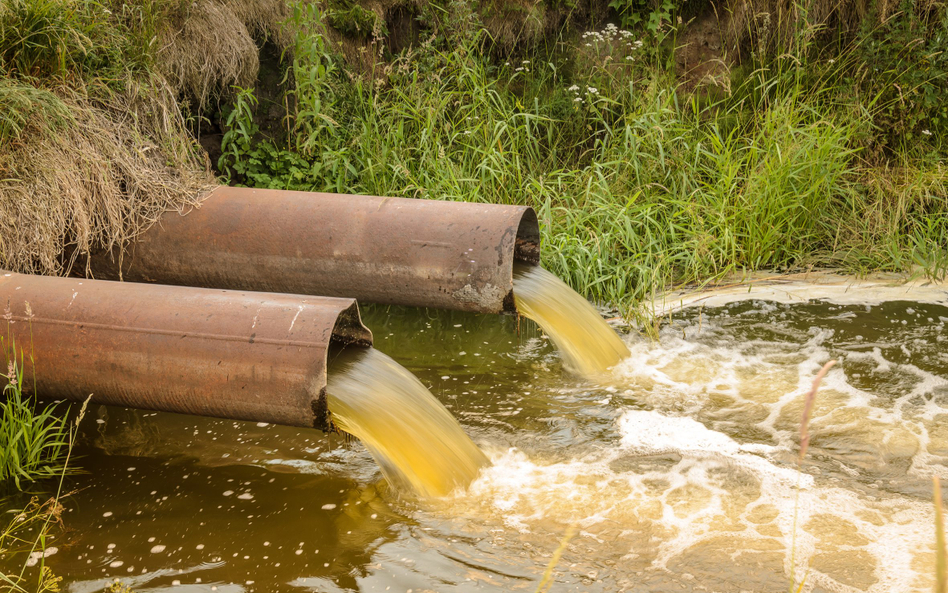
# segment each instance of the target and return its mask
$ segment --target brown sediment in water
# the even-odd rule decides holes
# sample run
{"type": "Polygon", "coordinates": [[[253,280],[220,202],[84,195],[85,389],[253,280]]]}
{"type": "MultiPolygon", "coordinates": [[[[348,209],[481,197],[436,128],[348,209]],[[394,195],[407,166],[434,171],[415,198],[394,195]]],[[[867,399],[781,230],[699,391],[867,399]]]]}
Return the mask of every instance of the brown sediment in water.
{"type": "Polygon", "coordinates": [[[585,377],[596,377],[606,372],[630,354],[626,345],[589,302],[554,275],[541,267],[521,264],[516,264],[514,271],[514,297],[518,311],[523,315],[537,322],[550,337],[558,348],[567,367],[585,377]]]}
{"type": "Polygon", "coordinates": [[[466,487],[490,461],[466,434],[452,415],[414,375],[388,356],[372,348],[346,348],[334,354],[330,363],[327,386],[328,404],[335,427],[361,440],[380,467],[385,478],[397,488],[428,497],[444,496],[456,489],[466,487]]]}

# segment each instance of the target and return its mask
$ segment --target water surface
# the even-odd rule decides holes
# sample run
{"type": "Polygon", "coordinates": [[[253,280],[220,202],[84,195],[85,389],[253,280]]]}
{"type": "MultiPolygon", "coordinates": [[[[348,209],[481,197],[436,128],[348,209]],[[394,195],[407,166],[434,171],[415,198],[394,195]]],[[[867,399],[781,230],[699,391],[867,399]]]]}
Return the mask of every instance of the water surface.
{"type": "Polygon", "coordinates": [[[432,501],[415,500],[389,489],[371,455],[359,444],[311,431],[94,406],[83,427],[80,464],[90,473],[70,479],[64,531],[52,542],[60,551],[47,559],[68,592],[94,592],[120,577],[138,591],[533,591],[566,530],[577,529],[557,565],[555,591],[780,591],[806,573],[805,591],[931,591],[933,571],[932,474],[948,478],[948,307],[900,301],[872,305],[815,303],[791,305],[757,301],[680,312],[662,330],[658,343],[634,336],[625,339],[631,353],[606,380],[593,382],[565,372],[559,355],[535,325],[516,318],[366,306],[364,316],[379,349],[407,367],[443,403],[492,461],[466,491],[432,501]],[[812,421],[810,450],[802,467],[796,464],[798,425],[803,397],[818,369],[831,357],[840,360],[824,380],[812,421]]]}

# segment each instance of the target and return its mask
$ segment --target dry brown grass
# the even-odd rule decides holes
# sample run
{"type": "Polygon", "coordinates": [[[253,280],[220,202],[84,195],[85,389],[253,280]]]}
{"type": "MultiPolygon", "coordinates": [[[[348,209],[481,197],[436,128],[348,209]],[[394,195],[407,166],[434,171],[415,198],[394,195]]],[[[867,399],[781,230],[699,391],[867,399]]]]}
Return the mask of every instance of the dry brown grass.
{"type": "Polygon", "coordinates": [[[271,41],[282,51],[292,46],[294,35],[284,24],[291,14],[287,0],[198,0],[187,5],[183,12],[169,15],[160,34],[156,61],[159,69],[175,90],[193,101],[199,112],[203,111],[210,101],[230,95],[233,87],[251,88],[257,79],[259,70],[259,47],[266,41],[271,41]]]}
{"type": "Polygon", "coordinates": [[[265,38],[271,40],[281,49],[285,49],[291,46],[293,42],[293,34],[283,24],[291,14],[286,0],[223,0],[224,5],[232,11],[236,18],[240,20],[255,39],[260,40],[265,38]]]}
{"type": "Polygon", "coordinates": [[[85,87],[82,92],[63,88],[51,89],[70,110],[69,122],[54,128],[38,117],[28,123],[18,140],[0,150],[0,267],[22,272],[61,274],[73,263],[62,259],[65,248],[70,247],[75,257],[95,249],[122,245],[148,227],[166,209],[180,209],[197,201],[212,185],[214,181],[187,132],[170,88],[160,78],[150,81],[147,89],[132,80],[124,82],[124,93],[85,87]]]}
{"type": "Polygon", "coordinates": [[[176,90],[189,96],[201,112],[211,99],[227,94],[232,86],[251,87],[256,80],[259,69],[259,50],[247,27],[229,6],[210,0],[195,2],[181,19],[173,19],[180,22],[180,26],[170,26],[164,29],[160,37],[157,59],[158,68],[176,90]]]}

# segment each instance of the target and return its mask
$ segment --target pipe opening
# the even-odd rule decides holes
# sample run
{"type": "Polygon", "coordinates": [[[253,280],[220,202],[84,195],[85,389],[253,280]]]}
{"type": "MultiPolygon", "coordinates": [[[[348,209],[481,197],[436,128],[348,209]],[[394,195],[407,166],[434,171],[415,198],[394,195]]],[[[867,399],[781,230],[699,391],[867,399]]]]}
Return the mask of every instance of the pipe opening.
{"type": "Polygon", "coordinates": [[[343,346],[350,345],[366,347],[372,345],[372,333],[362,324],[357,302],[353,302],[350,306],[340,312],[334,324],[330,340],[330,349],[336,346],[343,346]]]}
{"type": "Polygon", "coordinates": [[[540,260],[540,235],[537,216],[535,212],[532,208],[526,208],[521,218],[516,235],[514,258],[516,261],[520,261],[535,265],[539,264],[540,260]]]}
{"type": "MultiPolygon", "coordinates": [[[[534,209],[528,207],[524,209],[519,223],[515,241],[514,254],[514,268],[521,264],[540,265],[540,236],[537,216],[534,209]]],[[[513,289],[505,295],[502,303],[503,313],[519,314],[513,289]]]]}
{"type": "MultiPolygon", "coordinates": [[[[335,358],[345,349],[366,349],[372,346],[372,333],[362,324],[357,302],[353,302],[350,306],[344,309],[339,313],[333,326],[328,347],[325,353],[324,367],[327,373],[335,358]]],[[[329,409],[325,377],[318,391],[318,396],[310,401],[313,414],[313,427],[326,432],[338,432],[333,425],[329,409]]]]}

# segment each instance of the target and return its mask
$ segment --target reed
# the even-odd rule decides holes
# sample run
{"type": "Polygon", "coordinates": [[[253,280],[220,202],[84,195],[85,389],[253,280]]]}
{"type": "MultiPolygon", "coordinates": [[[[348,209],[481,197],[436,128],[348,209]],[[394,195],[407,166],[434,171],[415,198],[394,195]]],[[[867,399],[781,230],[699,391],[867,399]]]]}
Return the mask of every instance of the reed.
{"type": "MultiPolygon", "coordinates": [[[[802,466],[803,460],[809,445],[810,436],[809,429],[812,413],[820,383],[828,371],[838,362],[834,359],[825,363],[815,377],[811,388],[804,397],[804,402],[800,425],[800,450],[797,460],[798,466],[802,466]]],[[[791,543],[791,553],[790,564],[791,580],[788,593],[801,593],[805,585],[807,572],[797,584],[796,569],[796,541],[800,486],[798,473],[798,479],[795,490],[794,510],[791,543]]]]}
{"type": "Polygon", "coordinates": [[[805,396],[800,428],[800,449],[798,461],[801,464],[808,448],[810,439],[809,426],[817,392],[820,384],[823,378],[830,369],[836,364],[837,360],[830,360],[821,368],[814,379],[811,390],[805,396]]]}
{"type": "Polygon", "coordinates": [[[550,590],[554,583],[554,578],[553,574],[558,563],[563,553],[566,549],[569,543],[578,531],[577,525],[570,525],[565,532],[563,537],[557,547],[554,551],[548,564],[534,593],[545,593],[550,590]]]}

